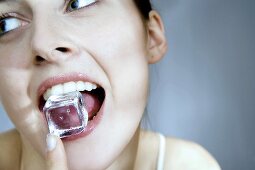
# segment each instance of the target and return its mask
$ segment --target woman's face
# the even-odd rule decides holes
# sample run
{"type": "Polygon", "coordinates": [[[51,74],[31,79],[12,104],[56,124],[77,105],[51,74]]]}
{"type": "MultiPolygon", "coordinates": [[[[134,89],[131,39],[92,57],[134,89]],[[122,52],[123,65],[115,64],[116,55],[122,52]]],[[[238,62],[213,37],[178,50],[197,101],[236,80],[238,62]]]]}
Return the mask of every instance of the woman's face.
{"type": "Polygon", "coordinates": [[[47,125],[44,115],[39,108],[39,99],[48,88],[58,84],[80,80],[94,83],[103,88],[105,96],[100,104],[100,119],[92,125],[90,133],[71,140],[65,140],[64,142],[69,162],[73,169],[84,169],[83,164],[87,167],[103,169],[123,150],[131,139],[139,125],[146,104],[148,80],[147,39],[147,32],[140,16],[132,0],[77,0],[73,1],[69,0],[13,0],[0,2],[0,12],[4,14],[0,26],[0,88],[1,100],[9,116],[21,134],[22,138],[34,147],[39,154],[44,155],[45,145],[45,137],[48,132],[47,125]]]}

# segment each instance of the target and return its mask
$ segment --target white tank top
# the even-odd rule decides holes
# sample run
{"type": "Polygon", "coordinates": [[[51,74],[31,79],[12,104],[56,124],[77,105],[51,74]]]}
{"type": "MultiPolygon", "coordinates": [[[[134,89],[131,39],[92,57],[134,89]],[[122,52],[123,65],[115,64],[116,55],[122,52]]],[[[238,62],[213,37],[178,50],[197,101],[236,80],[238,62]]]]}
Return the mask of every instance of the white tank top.
{"type": "Polygon", "coordinates": [[[159,150],[158,155],[157,166],[157,170],[163,170],[164,168],[165,151],[165,146],[166,144],[165,137],[161,134],[159,132],[158,136],[159,134],[159,150]]]}

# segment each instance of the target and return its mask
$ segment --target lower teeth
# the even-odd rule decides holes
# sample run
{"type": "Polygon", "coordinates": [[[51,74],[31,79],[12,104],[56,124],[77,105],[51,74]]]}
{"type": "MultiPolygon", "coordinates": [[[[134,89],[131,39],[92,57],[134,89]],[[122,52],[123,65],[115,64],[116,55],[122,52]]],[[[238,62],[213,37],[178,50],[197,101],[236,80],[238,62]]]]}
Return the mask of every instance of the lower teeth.
{"type": "MultiPolygon", "coordinates": [[[[47,100],[43,109],[44,114],[45,114],[48,125],[49,132],[58,136],[61,138],[72,136],[80,133],[84,130],[87,125],[88,121],[88,113],[85,107],[81,93],[77,91],[73,92],[72,92],[61,95],[54,95],[52,96],[47,100]]],[[[93,120],[95,116],[91,119],[93,120]]]]}

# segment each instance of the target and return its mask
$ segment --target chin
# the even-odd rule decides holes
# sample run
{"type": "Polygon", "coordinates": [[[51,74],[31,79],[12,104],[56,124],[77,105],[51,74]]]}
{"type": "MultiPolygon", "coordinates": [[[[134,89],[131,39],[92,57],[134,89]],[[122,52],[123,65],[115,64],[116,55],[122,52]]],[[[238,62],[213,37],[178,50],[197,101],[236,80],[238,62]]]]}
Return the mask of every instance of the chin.
{"type": "MultiPolygon", "coordinates": [[[[125,149],[129,147],[131,142],[135,135],[139,127],[140,120],[138,117],[135,122],[135,120],[130,118],[130,120],[125,123],[121,121],[117,122],[114,120],[112,123],[109,117],[104,117],[99,126],[89,135],[84,138],[82,138],[72,141],[65,141],[64,143],[67,155],[68,162],[70,170],[79,170],[83,169],[94,170],[101,170],[106,169],[114,163],[121,155],[125,149]]],[[[129,115],[125,112],[115,119],[117,120],[124,115],[129,115]]]]}

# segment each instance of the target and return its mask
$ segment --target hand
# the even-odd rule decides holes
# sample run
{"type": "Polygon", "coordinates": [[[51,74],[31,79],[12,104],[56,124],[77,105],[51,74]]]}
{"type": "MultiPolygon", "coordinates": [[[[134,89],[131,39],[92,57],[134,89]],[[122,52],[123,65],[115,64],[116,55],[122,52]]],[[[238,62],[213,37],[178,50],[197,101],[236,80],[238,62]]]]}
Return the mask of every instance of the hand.
{"type": "Polygon", "coordinates": [[[63,144],[60,138],[52,134],[48,134],[46,139],[47,145],[47,170],[68,170],[67,164],[66,155],[63,144]]]}

